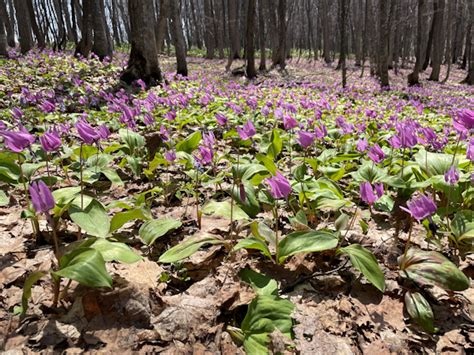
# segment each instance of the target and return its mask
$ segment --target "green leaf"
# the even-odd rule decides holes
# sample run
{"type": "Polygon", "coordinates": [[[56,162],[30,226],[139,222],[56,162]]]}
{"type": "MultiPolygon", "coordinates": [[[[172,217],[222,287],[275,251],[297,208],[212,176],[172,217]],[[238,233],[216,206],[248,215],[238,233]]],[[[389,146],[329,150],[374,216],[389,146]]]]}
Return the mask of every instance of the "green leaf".
{"type": "MultiPolygon", "coordinates": [[[[210,200],[202,209],[202,213],[209,215],[215,215],[220,217],[231,218],[231,202],[226,200],[227,201],[223,201],[217,202],[219,201],[210,200]]],[[[234,203],[233,210],[233,219],[236,220],[249,219],[249,217],[238,205],[234,203]]]]}
{"type": "Polygon", "coordinates": [[[178,151],[183,151],[187,153],[191,153],[199,144],[202,138],[202,135],[200,131],[196,131],[190,135],[182,141],[178,143],[177,142],[176,149],[178,151]]]}
{"type": "Polygon", "coordinates": [[[105,239],[100,238],[95,241],[90,247],[100,252],[105,262],[111,261],[115,261],[130,264],[139,261],[143,259],[142,257],[131,250],[131,248],[124,243],[118,242],[112,242],[105,239]]]}
{"type": "Polygon", "coordinates": [[[350,220],[350,216],[344,213],[341,213],[339,217],[336,219],[335,224],[336,231],[338,231],[340,232],[347,228],[348,225],[350,220]]]}
{"type": "Polygon", "coordinates": [[[272,158],[268,156],[258,153],[256,155],[256,159],[265,166],[270,173],[274,175],[276,174],[277,168],[272,158]]]}
{"type": "Polygon", "coordinates": [[[9,199],[3,190],[0,190],[0,207],[7,206],[9,203],[9,199]]]}
{"type": "MultiPolygon", "coordinates": [[[[451,154],[447,154],[427,152],[422,149],[417,152],[414,156],[416,162],[423,171],[430,177],[437,175],[443,175],[451,167],[452,163],[453,156],[451,154]]],[[[457,162],[454,163],[457,165],[457,162]]]]}
{"type": "Polygon", "coordinates": [[[124,184],[123,182],[116,171],[117,170],[115,170],[111,168],[103,168],[99,171],[102,173],[103,173],[112,184],[116,186],[124,186],[124,184]]]}
{"type": "Polygon", "coordinates": [[[110,221],[106,211],[103,205],[98,201],[94,199],[82,210],[80,207],[73,204],[69,207],[69,213],[71,220],[81,227],[84,231],[93,236],[101,237],[105,237],[109,233],[110,227],[110,221]]]}
{"type": "Polygon", "coordinates": [[[112,287],[112,280],[105,267],[105,261],[100,252],[92,248],[78,248],[60,258],[60,269],[52,274],[56,276],[68,278],[76,281],[86,286],[93,287],[112,287]]]}
{"type": "Polygon", "coordinates": [[[243,182],[242,185],[246,196],[245,201],[242,200],[240,194],[240,186],[234,186],[232,193],[232,197],[238,205],[246,214],[252,218],[255,218],[260,211],[260,205],[256,197],[255,193],[255,189],[249,182],[243,182]]]}
{"type": "Polygon", "coordinates": [[[257,294],[262,296],[266,295],[270,296],[271,295],[277,296],[278,290],[278,286],[276,280],[247,268],[241,270],[238,274],[241,280],[251,285],[254,290],[257,294]]]}
{"type": "Polygon", "coordinates": [[[263,241],[259,239],[253,238],[245,238],[240,241],[234,246],[233,250],[235,251],[243,248],[248,249],[254,249],[259,250],[266,256],[270,259],[272,258],[271,254],[266,243],[263,241]]]}
{"type": "Polygon", "coordinates": [[[279,155],[282,150],[283,142],[281,138],[277,129],[273,129],[271,136],[271,143],[268,150],[267,154],[273,161],[279,155]]]}
{"type": "Polygon", "coordinates": [[[338,243],[338,238],[333,233],[325,231],[302,231],[300,232],[294,232],[289,234],[279,242],[279,247],[278,262],[281,263],[290,256],[299,253],[319,252],[336,248],[338,243]]]}
{"type": "Polygon", "coordinates": [[[200,249],[203,245],[210,244],[214,245],[217,244],[222,244],[225,242],[223,240],[215,238],[215,237],[209,234],[203,235],[198,235],[191,237],[180,243],[168,250],[159,257],[159,262],[166,263],[173,263],[181,260],[186,258],[190,256],[200,249]]]}
{"type": "Polygon", "coordinates": [[[464,210],[456,213],[451,225],[451,230],[454,236],[457,245],[464,244],[472,246],[472,244],[474,237],[474,211],[468,210],[464,210]]]}
{"type": "Polygon", "coordinates": [[[145,141],[144,137],[139,134],[128,129],[120,129],[119,131],[119,135],[122,141],[126,144],[129,149],[129,154],[132,154],[135,150],[145,146],[145,141]]]}
{"type": "Polygon", "coordinates": [[[33,285],[44,276],[48,273],[44,271],[37,271],[28,275],[28,276],[25,280],[23,287],[23,290],[21,302],[21,314],[25,314],[27,310],[28,306],[28,301],[31,297],[32,293],[31,290],[33,285]]]}
{"type": "Polygon", "coordinates": [[[142,220],[146,219],[143,209],[139,208],[135,209],[133,209],[117,213],[112,217],[110,225],[110,233],[114,232],[120,228],[126,223],[132,220],[138,219],[142,220]]]}
{"type": "Polygon", "coordinates": [[[427,332],[434,333],[438,331],[438,329],[434,327],[433,323],[434,321],[434,315],[431,307],[429,303],[420,293],[407,291],[404,298],[407,311],[411,318],[427,332]]]}
{"type": "Polygon", "coordinates": [[[282,334],[290,338],[292,334],[291,331],[293,324],[291,317],[294,306],[291,302],[273,295],[258,295],[250,304],[247,313],[242,323],[241,328],[244,334],[244,347],[247,354],[268,354],[268,346],[269,340],[268,335],[276,329],[280,330],[282,334]]]}
{"type": "Polygon", "coordinates": [[[443,255],[434,251],[425,251],[415,248],[410,248],[405,256],[402,256],[399,261],[401,271],[403,276],[411,279],[415,282],[421,285],[427,284],[432,285],[436,285],[442,288],[453,291],[463,291],[470,287],[470,282],[466,275],[461,271],[449,260],[443,255]]]}
{"type": "Polygon", "coordinates": [[[339,248],[338,252],[348,255],[353,266],[363,274],[367,279],[370,282],[378,289],[382,292],[384,292],[385,286],[385,282],[384,275],[374,255],[370,251],[358,244],[353,244],[346,247],[339,248]]]}
{"type": "Polygon", "coordinates": [[[181,227],[182,222],[174,219],[161,219],[159,220],[151,220],[146,222],[141,226],[139,230],[139,234],[142,240],[148,245],[152,245],[156,240],[158,238],[164,235],[170,231],[175,229],[181,227]]]}

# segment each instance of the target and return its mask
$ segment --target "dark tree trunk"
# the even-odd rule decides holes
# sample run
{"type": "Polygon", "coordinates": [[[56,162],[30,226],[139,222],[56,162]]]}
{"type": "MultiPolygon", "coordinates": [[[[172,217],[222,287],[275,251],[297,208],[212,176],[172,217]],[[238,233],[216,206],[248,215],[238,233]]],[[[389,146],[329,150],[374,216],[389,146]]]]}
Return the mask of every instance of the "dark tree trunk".
{"type": "Polygon", "coordinates": [[[347,42],[347,10],[348,0],[340,0],[340,46],[340,60],[339,60],[342,73],[342,87],[345,88],[347,83],[346,68],[346,64],[347,42]]]}
{"type": "Polygon", "coordinates": [[[248,0],[247,18],[246,41],[246,60],[247,58],[246,74],[247,78],[251,79],[256,77],[257,73],[256,74],[255,59],[255,49],[254,40],[255,24],[256,0],[248,0]]]}
{"type": "Polygon", "coordinates": [[[408,85],[411,86],[419,85],[419,73],[422,68],[423,46],[423,24],[424,6],[425,0],[418,0],[418,11],[417,29],[416,52],[416,62],[414,67],[413,72],[408,75],[408,85]]]}
{"type": "MultiPolygon", "coordinates": [[[[0,13],[0,56],[4,57],[8,56],[7,40],[6,29],[6,25],[4,15],[3,13],[0,13]]],[[[1,1],[3,2],[3,0],[0,0],[1,1]]]]}
{"type": "Polygon", "coordinates": [[[68,42],[69,41],[76,43],[77,43],[77,38],[76,34],[73,30],[70,14],[67,2],[67,0],[60,0],[61,2],[60,4],[62,12],[64,13],[64,17],[66,26],[68,42]]]}
{"type": "Polygon", "coordinates": [[[385,89],[389,89],[388,59],[388,38],[389,40],[388,18],[389,0],[380,0],[379,3],[379,18],[378,31],[379,35],[378,38],[378,73],[380,81],[381,88],[385,89]]]}
{"type": "Polygon", "coordinates": [[[259,29],[258,30],[260,55],[260,59],[259,70],[262,71],[266,71],[266,57],[265,34],[265,23],[264,14],[263,10],[264,10],[263,0],[258,0],[258,25],[259,29]]]}
{"type": "Polygon", "coordinates": [[[426,48],[425,57],[422,68],[423,71],[427,69],[430,63],[432,48],[433,42],[433,38],[434,30],[436,26],[436,16],[433,16],[433,17],[428,37],[427,47],[426,48]]]}
{"type": "Polygon", "coordinates": [[[167,29],[167,21],[169,17],[170,9],[170,2],[175,0],[160,0],[160,7],[158,23],[158,32],[156,32],[156,44],[158,53],[162,53],[164,49],[164,43],[166,35],[167,29]]]}
{"type": "Polygon", "coordinates": [[[197,20],[195,5],[195,2],[192,0],[190,0],[190,5],[193,23],[194,23],[194,27],[196,42],[198,49],[202,49],[203,45],[202,41],[201,32],[200,21],[197,20]]]}
{"type": "Polygon", "coordinates": [[[93,39],[92,52],[98,56],[101,61],[106,57],[112,58],[112,48],[110,39],[108,37],[107,27],[105,15],[104,0],[95,0],[92,2],[93,6],[93,14],[92,18],[93,30],[94,34],[93,39]]]}
{"type": "Polygon", "coordinates": [[[216,39],[214,31],[214,15],[212,11],[212,7],[211,0],[204,0],[204,5],[205,27],[205,35],[206,57],[208,59],[213,59],[216,45],[216,39]]]}
{"type": "Polygon", "coordinates": [[[92,38],[93,34],[92,21],[92,2],[95,0],[83,0],[82,13],[82,19],[81,24],[82,30],[81,28],[82,37],[77,46],[76,45],[75,55],[81,55],[84,57],[88,57],[90,53],[92,46],[92,38]]]}
{"type": "Polygon", "coordinates": [[[112,26],[114,42],[119,46],[120,46],[122,41],[121,38],[119,28],[119,24],[117,16],[117,8],[114,0],[112,0],[108,8],[109,10],[112,26]]]}
{"type": "Polygon", "coordinates": [[[217,44],[219,58],[222,59],[225,57],[224,48],[224,34],[225,32],[223,26],[223,10],[222,2],[219,0],[215,1],[211,1],[212,13],[214,14],[213,18],[214,32],[216,35],[216,46],[217,44]]]}
{"type": "Polygon", "coordinates": [[[323,46],[323,55],[325,63],[328,64],[332,62],[332,59],[330,53],[331,46],[330,41],[330,18],[328,14],[329,8],[327,0],[320,0],[321,7],[320,12],[321,22],[322,26],[323,46]]]}
{"type": "Polygon", "coordinates": [[[130,16],[131,38],[130,36],[131,46],[131,50],[128,65],[121,76],[121,80],[128,84],[140,79],[144,81],[147,85],[156,85],[162,81],[162,75],[159,65],[154,28],[154,20],[153,3],[148,0],[129,0],[128,7],[130,16]]]}
{"type": "Polygon", "coordinates": [[[278,3],[277,14],[278,12],[278,48],[275,56],[273,56],[272,61],[273,61],[272,66],[274,67],[278,65],[282,71],[286,66],[286,61],[287,39],[287,25],[286,18],[287,0],[279,0],[278,3]]]}
{"type": "Polygon", "coordinates": [[[181,11],[178,1],[171,0],[170,3],[171,32],[173,37],[176,54],[177,64],[177,73],[183,76],[187,76],[188,72],[186,58],[186,49],[184,37],[183,30],[181,22],[181,11]]]}
{"type": "MultiPolygon", "coordinates": [[[[473,85],[474,83],[474,46],[472,43],[472,39],[474,36],[470,33],[468,33],[467,37],[471,39],[470,43],[469,66],[468,74],[467,75],[463,82],[464,83],[468,85],[473,85]]],[[[472,24],[474,21],[474,4],[471,0],[469,3],[470,24],[469,29],[472,33],[472,24]]]]}
{"type": "Polygon", "coordinates": [[[228,0],[228,25],[230,41],[230,56],[233,59],[240,59],[240,41],[238,28],[239,24],[238,22],[239,14],[238,15],[240,5],[238,0],[228,0]]]}
{"type": "Polygon", "coordinates": [[[452,1],[448,2],[448,9],[447,24],[446,45],[445,58],[445,62],[448,66],[447,70],[446,75],[442,82],[446,83],[449,78],[451,70],[452,62],[453,44],[453,40],[452,36],[453,28],[455,21],[453,21],[456,7],[457,0],[452,1]]]}
{"type": "Polygon", "coordinates": [[[27,53],[33,46],[33,41],[31,24],[28,7],[27,0],[15,0],[14,3],[15,7],[15,11],[18,28],[19,35],[20,49],[22,54],[27,53]]]}
{"type": "Polygon", "coordinates": [[[16,43],[15,44],[14,22],[14,18],[13,14],[9,15],[7,10],[6,1],[7,0],[0,0],[0,16],[2,19],[3,25],[5,26],[6,34],[6,39],[8,46],[13,47],[15,47],[16,43]]]}
{"type": "Polygon", "coordinates": [[[467,67],[468,59],[469,55],[472,45],[472,21],[470,21],[468,26],[467,26],[465,39],[464,52],[461,63],[460,68],[461,69],[465,70],[467,67]]]}
{"type": "Polygon", "coordinates": [[[439,81],[439,78],[441,66],[443,51],[444,40],[443,31],[443,23],[445,3],[444,0],[434,0],[434,20],[435,26],[433,36],[432,64],[432,70],[430,75],[429,80],[435,81],[439,81]]]}

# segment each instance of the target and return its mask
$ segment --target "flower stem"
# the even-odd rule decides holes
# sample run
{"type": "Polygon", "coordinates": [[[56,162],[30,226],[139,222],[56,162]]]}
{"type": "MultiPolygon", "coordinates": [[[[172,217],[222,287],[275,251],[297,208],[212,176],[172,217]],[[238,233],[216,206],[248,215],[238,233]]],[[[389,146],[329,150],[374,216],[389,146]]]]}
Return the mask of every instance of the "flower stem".
{"type": "Polygon", "coordinates": [[[411,238],[413,227],[413,219],[410,215],[410,227],[407,241],[405,245],[405,247],[403,259],[406,259],[406,256],[411,242],[411,238]]]}
{"type": "Polygon", "coordinates": [[[80,147],[80,154],[79,152],[80,158],[80,186],[81,204],[81,210],[83,210],[83,160],[82,155],[83,145],[81,142],[80,147]]]}
{"type": "Polygon", "coordinates": [[[279,224],[278,207],[275,202],[275,205],[273,211],[275,224],[274,228],[275,238],[275,261],[278,265],[279,261],[279,235],[278,237],[279,229],[279,224]]]}
{"type": "Polygon", "coordinates": [[[196,212],[196,216],[197,224],[200,231],[201,229],[201,217],[199,209],[199,193],[198,189],[199,181],[199,171],[197,167],[196,170],[195,189],[195,194],[196,212]]]}
{"type": "MultiPolygon", "coordinates": [[[[31,208],[30,207],[30,199],[29,194],[26,183],[26,179],[24,175],[23,169],[22,167],[21,156],[19,153],[18,156],[19,173],[20,173],[19,179],[21,180],[23,187],[27,204],[27,209],[31,208]]],[[[31,217],[31,221],[33,233],[35,234],[37,239],[38,239],[40,232],[39,224],[37,219],[36,216],[32,216],[34,217],[31,217]]]]}

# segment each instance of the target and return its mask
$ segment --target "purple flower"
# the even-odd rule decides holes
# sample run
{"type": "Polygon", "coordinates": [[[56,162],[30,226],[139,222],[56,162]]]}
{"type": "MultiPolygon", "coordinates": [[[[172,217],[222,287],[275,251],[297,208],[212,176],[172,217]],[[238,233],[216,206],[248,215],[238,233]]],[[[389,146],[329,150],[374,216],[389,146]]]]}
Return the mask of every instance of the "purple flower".
{"type": "Polygon", "coordinates": [[[85,143],[90,145],[99,140],[100,137],[97,129],[94,129],[86,120],[82,119],[75,124],[75,126],[81,140],[85,143]]]}
{"type": "Polygon", "coordinates": [[[29,190],[33,207],[37,213],[48,213],[48,211],[54,208],[55,202],[53,196],[51,192],[45,183],[41,180],[37,181],[39,182],[34,182],[30,185],[29,190]]]}
{"type": "Polygon", "coordinates": [[[366,138],[362,138],[357,142],[357,146],[356,147],[359,152],[361,152],[361,153],[366,151],[368,147],[368,142],[366,138]]]}
{"type": "Polygon", "coordinates": [[[171,163],[175,161],[176,159],[176,155],[175,151],[171,150],[170,150],[166,152],[165,153],[164,155],[166,160],[171,163]]]}
{"type": "Polygon", "coordinates": [[[298,141],[301,146],[306,149],[307,148],[312,145],[316,137],[314,133],[303,131],[298,131],[298,141]]]}
{"type": "Polygon", "coordinates": [[[381,198],[383,196],[384,192],[384,187],[383,183],[377,183],[374,185],[375,191],[375,192],[378,198],[381,198]]]}
{"type": "Polygon", "coordinates": [[[162,141],[167,141],[169,140],[169,136],[170,134],[168,130],[167,130],[165,126],[161,125],[160,128],[159,132],[161,137],[164,140],[162,141]]]}
{"type": "Polygon", "coordinates": [[[474,110],[465,109],[458,112],[455,118],[453,118],[453,124],[455,128],[459,131],[470,130],[474,129],[474,110]]]}
{"type": "Polygon", "coordinates": [[[101,139],[105,140],[109,137],[111,133],[107,126],[104,124],[100,126],[99,126],[98,130],[98,134],[100,138],[101,139]]]}
{"type": "Polygon", "coordinates": [[[55,111],[56,107],[54,103],[48,100],[44,100],[39,106],[40,109],[45,113],[51,113],[55,111]]]}
{"type": "Polygon", "coordinates": [[[16,107],[15,107],[11,109],[11,113],[14,118],[18,120],[19,120],[23,117],[24,113],[23,112],[20,108],[16,107]]]}
{"type": "Polygon", "coordinates": [[[283,116],[283,122],[285,130],[290,130],[296,127],[297,127],[298,123],[294,118],[287,114],[283,116]]]}
{"type": "Polygon", "coordinates": [[[320,123],[320,125],[315,125],[314,129],[315,131],[316,137],[319,139],[323,139],[327,134],[327,130],[324,124],[320,123]]]}
{"type": "Polygon", "coordinates": [[[402,148],[410,148],[414,147],[417,143],[416,130],[412,122],[408,121],[407,121],[397,125],[397,127],[398,137],[402,148]]]}
{"type": "Polygon", "coordinates": [[[471,138],[470,141],[467,146],[466,155],[467,159],[469,159],[472,163],[474,160],[474,138],[471,138]]]}
{"type": "Polygon", "coordinates": [[[277,199],[282,198],[287,198],[290,194],[292,189],[290,184],[288,180],[279,172],[277,171],[275,176],[266,179],[265,182],[269,185],[270,189],[270,191],[269,191],[273,198],[277,199]]]}
{"type": "Polygon", "coordinates": [[[368,155],[370,159],[376,163],[380,163],[385,158],[385,154],[384,153],[378,144],[377,143],[375,144],[370,149],[368,155]]]}
{"type": "Polygon", "coordinates": [[[203,133],[203,145],[212,150],[215,144],[215,137],[213,133],[214,132],[203,133]]]}
{"type": "Polygon", "coordinates": [[[3,130],[5,131],[0,131],[0,135],[3,136],[5,145],[7,146],[7,148],[14,152],[19,153],[31,145],[35,140],[34,136],[29,133],[22,125],[19,131],[11,131],[3,130]]]}
{"type": "Polygon", "coordinates": [[[256,134],[256,130],[253,124],[249,119],[244,125],[243,127],[237,127],[237,131],[241,139],[244,140],[250,139],[252,137],[256,134]]]}
{"type": "Polygon", "coordinates": [[[55,131],[48,131],[43,134],[39,139],[42,147],[44,151],[48,152],[52,152],[58,150],[62,143],[60,138],[57,132],[55,131]]]}
{"type": "Polygon", "coordinates": [[[224,126],[225,126],[227,122],[227,118],[224,114],[220,113],[216,113],[215,117],[219,125],[224,126]]]}
{"type": "Polygon", "coordinates": [[[199,146],[198,149],[199,149],[199,153],[194,156],[195,159],[198,164],[202,166],[210,164],[212,162],[213,154],[212,149],[209,148],[204,146],[199,146]]]}
{"type": "Polygon", "coordinates": [[[380,190],[380,186],[375,185],[377,189],[375,195],[374,190],[370,182],[364,182],[360,184],[360,196],[362,200],[370,206],[375,202],[381,197],[381,195],[379,196],[380,192],[383,196],[383,184],[382,187],[382,191],[380,191],[380,190]]]}
{"type": "Polygon", "coordinates": [[[401,142],[398,136],[396,135],[395,135],[388,139],[388,141],[391,147],[395,149],[401,148],[401,142]]]}
{"type": "Polygon", "coordinates": [[[428,195],[424,195],[424,194],[417,198],[414,198],[407,202],[407,208],[403,207],[399,207],[403,210],[407,212],[414,218],[419,221],[431,216],[437,211],[437,207],[434,201],[428,195]]]}
{"type": "Polygon", "coordinates": [[[459,180],[459,173],[457,169],[456,169],[454,165],[452,165],[444,175],[445,182],[451,185],[455,185],[459,180]]]}

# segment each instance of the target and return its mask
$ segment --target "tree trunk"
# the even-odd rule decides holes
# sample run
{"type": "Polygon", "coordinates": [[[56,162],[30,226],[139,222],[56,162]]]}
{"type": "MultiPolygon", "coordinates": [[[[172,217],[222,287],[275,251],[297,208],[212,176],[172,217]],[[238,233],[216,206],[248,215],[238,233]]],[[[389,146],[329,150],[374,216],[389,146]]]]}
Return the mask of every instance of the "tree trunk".
{"type": "Polygon", "coordinates": [[[347,42],[347,4],[348,0],[340,0],[340,58],[340,65],[342,73],[342,87],[345,88],[347,83],[346,68],[346,64],[347,42]]]}
{"type": "Polygon", "coordinates": [[[449,78],[451,70],[452,63],[453,43],[452,33],[453,31],[453,26],[455,22],[453,19],[455,13],[457,0],[449,2],[448,3],[447,29],[446,39],[447,39],[445,55],[445,62],[448,66],[445,78],[443,79],[442,83],[446,83],[449,78]]]}
{"type": "Polygon", "coordinates": [[[413,72],[408,75],[408,85],[411,86],[419,85],[419,73],[422,67],[423,47],[423,24],[424,6],[425,0],[418,0],[418,11],[417,29],[416,52],[416,62],[414,67],[413,72]]]}
{"type": "Polygon", "coordinates": [[[427,69],[430,63],[432,49],[433,39],[434,30],[436,25],[435,21],[437,16],[433,16],[433,17],[428,37],[427,47],[426,49],[424,62],[422,68],[423,71],[427,69]]]}
{"type": "Polygon", "coordinates": [[[430,75],[429,80],[435,81],[439,81],[439,78],[441,66],[443,51],[444,40],[443,31],[443,23],[445,3],[444,0],[434,0],[434,20],[435,26],[433,36],[432,66],[432,70],[430,75]]]}
{"type": "Polygon", "coordinates": [[[265,33],[265,22],[263,10],[264,10],[263,0],[258,0],[258,25],[259,29],[258,30],[260,55],[260,59],[259,70],[262,71],[266,71],[266,56],[265,33]]]}
{"type": "Polygon", "coordinates": [[[214,14],[213,19],[214,32],[216,35],[216,44],[218,49],[218,53],[219,59],[223,59],[225,57],[224,48],[224,36],[225,30],[224,32],[223,21],[224,11],[221,0],[211,1],[212,13],[214,14]]]}
{"type": "Polygon", "coordinates": [[[239,0],[228,0],[228,25],[230,41],[230,56],[233,59],[240,59],[240,41],[238,28],[239,8],[240,7],[239,0]]]}
{"type": "Polygon", "coordinates": [[[92,38],[93,34],[92,23],[92,2],[95,0],[83,0],[82,15],[81,28],[82,26],[81,33],[82,37],[77,46],[76,47],[75,54],[78,55],[78,54],[84,57],[88,57],[90,53],[92,46],[92,38]]]}
{"type": "Polygon", "coordinates": [[[389,40],[388,18],[389,0],[379,0],[379,22],[378,31],[379,35],[378,37],[379,41],[378,50],[379,51],[378,58],[378,73],[380,81],[381,88],[385,89],[389,89],[388,59],[388,38],[389,40]]]}
{"type": "Polygon", "coordinates": [[[28,7],[27,0],[16,0],[14,1],[16,17],[18,27],[20,47],[21,53],[24,54],[28,52],[33,46],[33,41],[31,24],[28,7]]]}
{"type": "Polygon", "coordinates": [[[325,63],[328,64],[332,62],[332,59],[330,55],[330,47],[331,49],[330,40],[330,19],[328,15],[329,7],[327,1],[329,0],[320,0],[321,7],[320,14],[322,27],[323,45],[323,55],[325,63]]]}
{"type": "Polygon", "coordinates": [[[5,26],[6,34],[6,39],[8,46],[13,47],[15,47],[15,41],[14,22],[14,18],[13,14],[9,15],[7,10],[6,1],[7,0],[0,0],[0,16],[2,19],[3,25],[5,26]]]}
{"type": "Polygon", "coordinates": [[[204,0],[204,5],[205,27],[205,35],[206,57],[208,59],[213,59],[215,50],[216,42],[214,30],[214,20],[213,22],[214,15],[212,11],[212,7],[211,0],[204,0]]]}
{"type": "MultiPolygon", "coordinates": [[[[474,38],[474,37],[471,33],[467,35],[471,40],[470,45],[469,66],[468,74],[467,75],[463,82],[464,83],[472,86],[474,83],[474,46],[472,43],[472,38],[474,38]]],[[[472,31],[472,24],[474,21],[474,4],[471,0],[469,3],[470,24],[469,28],[471,32],[472,31]]]]}
{"type": "Polygon", "coordinates": [[[160,7],[158,23],[158,32],[156,32],[156,44],[158,53],[162,53],[164,49],[164,41],[166,36],[167,28],[167,19],[169,18],[170,8],[170,2],[175,0],[160,0],[160,7]]]}
{"type": "Polygon", "coordinates": [[[92,22],[94,35],[93,38],[92,52],[98,56],[101,61],[106,57],[112,58],[112,48],[110,39],[108,37],[106,20],[105,15],[104,0],[92,0],[93,8],[92,6],[93,11],[92,22]]]}
{"type": "Polygon", "coordinates": [[[148,0],[128,0],[128,7],[130,16],[131,38],[130,36],[131,50],[128,65],[122,74],[120,79],[126,83],[129,84],[139,79],[143,80],[148,85],[156,85],[162,81],[162,75],[159,65],[154,28],[154,20],[153,3],[148,0]]]}
{"type": "Polygon", "coordinates": [[[255,49],[254,40],[255,24],[256,0],[248,0],[247,17],[246,40],[246,60],[247,58],[246,74],[247,78],[251,79],[255,78],[257,74],[255,64],[255,49]]]}
{"type": "Polygon", "coordinates": [[[183,76],[187,76],[188,72],[186,58],[186,49],[185,42],[181,20],[181,11],[178,1],[171,0],[170,3],[171,31],[174,42],[175,49],[176,53],[177,65],[177,73],[183,76]]]}
{"type": "Polygon", "coordinates": [[[286,10],[287,0],[279,0],[278,3],[277,14],[278,12],[278,47],[276,56],[273,57],[273,61],[272,66],[274,67],[279,65],[281,70],[284,70],[286,66],[287,34],[286,10]]]}
{"type": "MultiPolygon", "coordinates": [[[[7,57],[8,55],[7,42],[6,27],[5,18],[3,13],[0,13],[0,56],[3,57],[7,57]]],[[[3,1],[4,0],[0,0],[2,3],[3,1]]]]}

